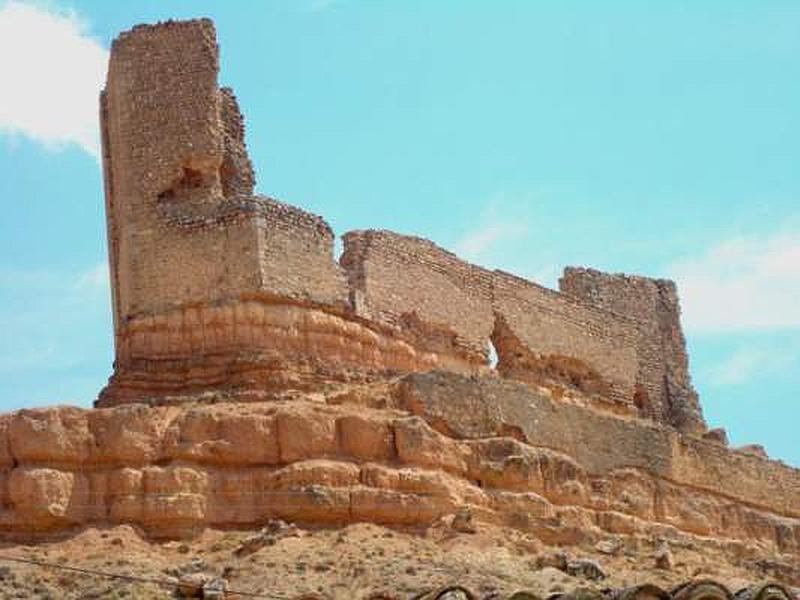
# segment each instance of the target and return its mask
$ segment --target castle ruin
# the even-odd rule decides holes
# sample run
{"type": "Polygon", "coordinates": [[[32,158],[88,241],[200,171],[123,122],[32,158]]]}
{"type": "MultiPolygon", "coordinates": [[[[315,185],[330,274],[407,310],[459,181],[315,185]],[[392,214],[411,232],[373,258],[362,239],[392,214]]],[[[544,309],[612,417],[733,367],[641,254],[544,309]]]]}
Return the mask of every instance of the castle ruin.
{"type": "Polygon", "coordinates": [[[568,267],[556,292],[511,274],[470,264],[429,241],[386,231],[353,231],[343,235],[344,253],[334,260],[334,233],[322,218],[254,193],[254,172],[245,148],[243,119],[232,91],[218,86],[219,57],[213,24],[207,19],[135,27],[114,40],[101,108],[103,159],[114,318],[115,370],[92,411],[62,406],[0,415],[0,537],[28,540],[91,525],[132,524],[156,538],[184,537],[204,527],[251,528],[273,518],[318,524],[370,523],[424,528],[466,507],[482,522],[523,530],[552,545],[589,544],[611,537],[639,548],[657,539],[704,549],[733,565],[769,556],[774,576],[800,586],[800,471],[768,458],[759,448],[731,449],[705,425],[691,381],[676,289],[672,282],[568,267]],[[490,346],[497,350],[497,366],[490,364],[490,346]]]}
{"type": "Polygon", "coordinates": [[[381,373],[443,370],[466,374],[488,374],[490,339],[498,354],[497,372],[503,377],[578,392],[598,407],[667,424],[685,432],[701,433],[705,430],[696,394],[691,385],[675,287],[671,282],[567,268],[558,293],[502,271],[491,271],[466,262],[426,240],[385,231],[352,231],[343,236],[344,252],[338,264],[333,257],[334,234],[324,219],[254,193],[254,172],[245,148],[243,120],[232,90],[218,88],[218,50],[211,21],[201,20],[135,28],[115,40],[101,109],[116,351],[115,374],[97,406],[223,389],[234,397],[257,397],[263,390],[303,385],[320,379],[381,373]]]}

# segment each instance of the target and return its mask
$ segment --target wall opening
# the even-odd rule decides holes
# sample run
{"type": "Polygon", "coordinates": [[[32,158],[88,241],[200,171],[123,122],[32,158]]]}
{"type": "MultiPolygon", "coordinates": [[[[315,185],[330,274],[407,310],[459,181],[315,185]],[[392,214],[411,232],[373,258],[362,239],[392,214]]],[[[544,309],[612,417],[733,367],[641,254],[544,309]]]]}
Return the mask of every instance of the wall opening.
{"type": "Polygon", "coordinates": [[[594,368],[576,358],[558,353],[544,354],[537,352],[529,347],[520,339],[501,314],[495,313],[495,323],[491,338],[491,345],[496,350],[497,360],[496,370],[503,377],[559,390],[571,389],[587,396],[597,395],[611,397],[611,387],[594,368]]]}
{"type": "Polygon", "coordinates": [[[490,338],[488,341],[488,363],[490,368],[495,369],[497,368],[498,360],[499,360],[497,351],[492,340],[490,338]]]}
{"type": "Polygon", "coordinates": [[[344,251],[344,242],[342,236],[334,236],[333,256],[334,260],[339,264],[341,263],[341,258],[344,251]]]}
{"type": "Polygon", "coordinates": [[[159,193],[157,197],[161,201],[186,200],[192,200],[201,199],[205,197],[210,189],[215,185],[218,175],[216,170],[202,170],[186,166],[182,166],[182,175],[170,185],[170,187],[159,193]]]}

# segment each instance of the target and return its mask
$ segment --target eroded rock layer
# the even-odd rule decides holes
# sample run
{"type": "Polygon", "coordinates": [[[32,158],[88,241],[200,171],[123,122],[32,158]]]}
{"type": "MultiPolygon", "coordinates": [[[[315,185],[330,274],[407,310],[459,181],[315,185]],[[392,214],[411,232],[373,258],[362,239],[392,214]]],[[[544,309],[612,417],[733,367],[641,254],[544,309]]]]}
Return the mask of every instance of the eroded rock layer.
{"type": "Polygon", "coordinates": [[[313,527],[370,524],[427,532],[445,519],[458,531],[472,531],[474,523],[521,532],[544,544],[582,546],[614,540],[635,547],[667,540],[731,563],[768,560],[775,578],[800,585],[800,471],[768,459],[759,447],[731,450],[722,431],[707,432],[691,381],[675,285],[666,281],[568,268],[557,292],[507,273],[475,266],[426,240],[385,231],[354,231],[344,235],[342,257],[334,261],[334,232],[322,218],[254,193],[254,174],[244,143],[243,119],[233,92],[218,87],[218,50],[212,22],[199,20],[137,27],[114,40],[101,108],[115,341],[115,371],[93,410],[61,407],[0,414],[0,537],[18,540],[43,540],[92,527],[132,526],[149,538],[185,538],[210,529],[255,529],[276,518],[313,527]]]}
{"type": "Polygon", "coordinates": [[[376,523],[395,526],[427,526],[466,507],[478,520],[532,532],[547,543],[578,544],[609,534],[687,538],[723,550],[731,557],[772,555],[794,565],[800,555],[800,501],[796,494],[800,473],[779,464],[632,419],[608,415],[521,385],[491,379],[475,380],[442,373],[410,376],[389,383],[341,386],[267,402],[186,404],[151,407],[133,404],[107,409],[58,408],[20,411],[0,419],[2,530],[7,537],[50,535],[91,524],[131,523],[155,537],[177,537],[207,527],[254,527],[272,518],[316,524],[376,523]]]}

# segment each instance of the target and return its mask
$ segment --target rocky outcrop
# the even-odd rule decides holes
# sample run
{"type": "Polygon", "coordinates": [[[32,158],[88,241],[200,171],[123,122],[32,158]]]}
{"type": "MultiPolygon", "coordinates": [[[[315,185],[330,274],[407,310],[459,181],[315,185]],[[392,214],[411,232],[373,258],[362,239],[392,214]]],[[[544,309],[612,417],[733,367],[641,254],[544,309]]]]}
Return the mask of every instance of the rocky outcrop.
{"type": "MultiPolygon", "coordinates": [[[[426,526],[466,508],[477,522],[508,526],[530,532],[552,544],[586,543],[609,534],[628,536],[665,536],[724,547],[732,558],[770,553],[790,563],[800,555],[800,523],[795,494],[781,499],[774,486],[750,497],[747,479],[740,479],[739,493],[690,471],[710,459],[696,446],[681,447],[676,433],[644,427],[641,438],[634,434],[643,424],[551,400],[522,386],[500,399],[496,386],[518,385],[488,380],[454,379],[453,375],[413,375],[387,386],[348,386],[271,402],[183,404],[173,406],[127,405],[108,409],[84,410],[69,407],[20,411],[0,418],[0,505],[0,531],[6,538],[49,536],[93,524],[134,524],[153,537],[182,537],[207,527],[256,527],[270,519],[319,524],[369,522],[394,526],[426,526]],[[569,410],[588,413],[580,418],[592,424],[579,437],[559,442],[543,434],[551,428],[542,419],[571,418],[569,410]],[[673,462],[647,463],[648,452],[636,453],[638,439],[674,448],[673,462]],[[594,455],[581,448],[600,448],[626,440],[616,451],[594,455]],[[692,452],[699,452],[693,465],[685,461],[692,452]]],[[[771,469],[772,478],[799,476],[751,454],[740,455],[771,469]]]]}
{"type": "MultiPolygon", "coordinates": [[[[590,546],[607,555],[650,548],[655,569],[673,569],[672,547],[699,548],[731,565],[746,562],[785,582],[800,585],[800,471],[769,460],[759,446],[730,450],[723,430],[707,431],[691,381],[675,286],[665,281],[569,269],[558,293],[510,274],[473,265],[426,240],[385,231],[356,231],[345,235],[342,259],[334,261],[334,231],[321,217],[254,193],[254,172],[245,147],[243,119],[232,91],[218,88],[219,54],[212,22],[198,20],[137,27],[114,40],[101,110],[115,338],[115,371],[92,411],[61,406],[0,415],[0,538],[28,543],[95,528],[132,526],[151,539],[190,538],[207,530],[258,529],[233,554],[254,557],[277,540],[269,524],[282,520],[312,527],[372,524],[428,533],[445,523],[449,535],[479,536],[485,526],[525,533],[528,545],[590,546]],[[496,369],[490,363],[490,346],[498,353],[496,369]]],[[[670,591],[651,586],[563,593],[564,599],[631,600],[731,600],[729,590],[712,582],[698,582],[670,591]]],[[[535,565],[594,582],[607,578],[597,561],[558,554],[535,565]]],[[[173,574],[185,596],[225,597],[225,578],[192,571],[173,574]]],[[[786,600],[782,587],[742,590],[740,600],[786,600]]],[[[448,588],[417,597],[451,600],[476,597],[468,589],[448,588]]]]}

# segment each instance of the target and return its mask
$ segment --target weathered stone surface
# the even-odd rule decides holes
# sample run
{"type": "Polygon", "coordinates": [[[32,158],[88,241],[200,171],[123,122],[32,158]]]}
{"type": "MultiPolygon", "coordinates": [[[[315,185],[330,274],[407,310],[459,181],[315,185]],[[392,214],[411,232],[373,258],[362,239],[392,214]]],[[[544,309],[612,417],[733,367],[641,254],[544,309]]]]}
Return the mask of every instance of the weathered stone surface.
{"type": "MultiPolygon", "coordinates": [[[[397,384],[392,407],[373,408],[341,402],[341,392],[331,392],[332,405],[312,394],[285,401],[97,409],[56,408],[5,414],[0,443],[10,449],[10,465],[0,470],[3,506],[0,534],[5,537],[48,535],[78,526],[132,523],[155,537],[177,537],[210,525],[256,527],[270,519],[336,524],[364,521],[393,525],[429,526],[448,515],[470,513],[472,523],[488,522],[529,531],[549,543],[595,545],[604,534],[633,538],[666,534],[687,540],[722,540],[732,556],[754,543],[794,557],[800,555],[800,513],[796,504],[797,470],[649,424],[546,398],[521,384],[440,374],[408,376],[397,384]],[[658,447],[660,435],[667,451],[654,463],[645,449],[658,447]],[[717,477],[720,472],[736,473],[735,480],[717,477]],[[506,421],[535,424],[513,428],[506,421]],[[52,423],[52,432],[35,424],[52,423]],[[595,457],[590,448],[606,448],[595,457]]],[[[369,395],[369,385],[352,398],[369,395]]]]}
{"type": "MultiPolygon", "coordinates": [[[[257,528],[284,520],[326,527],[366,522],[431,532],[443,523],[448,536],[481,539],[487,526],[508,528],[547,544],[610,549],[604,557],[628,556],[630,547],[664,571],[678,568],[668,550],[652,552],[653,539],[678,548],[702,548],[731,563],[743,561],[798,585],[800,552],[800,471],[768,459],[760,446],[730,450],[722,430],[707,431],[691,382],[675,286],[666,281],[568,268],[557,292],[509,274],[473,266],[429,241],[384,231],[357,231],[344,235],[344,255],[334,261],[334,232],[322,218],[253,193],[255,178],[245,145],[243,119],[232,91],[218,87],[219,60],[214,27],[208,19],[137,27],[115,39],[101,105],[105,183],[115,336],[115,372],[92,411],[63,406],[0,415],[0,537],[33,541],[90,527],[132,525],[153,538],[188,537],[206,528],[257,528]],[[489,364],[490,344],[498,354],[496,368],[489,364]]],[[[600,563],[563,555],[534,563],[568,577],[592,581],[607,577],[600,563]]],[[[224,580],[197,570],[175,573],[186,596],[221,596],[224,580]]],[[[266,528],[233,551],[240,555],[257,554],[286,536],[266,528]]],[[[469,597],[465,590],[450,589],[447,597],[469,597]]],[[[596,597],[598,591],[572,592],[572,597],[596,597]]]]}
{"type": "MultiPolygon", "coordinates": [[[[765,507],[787,516],[800,517],[800,471],[750,453],[731,451],[717,443],[677,433],[674,429],[659,426],[637,419],[626,419],[588,409],[574,403],[554,400],[546,393],[536,392],[523,385],[491,378],[471,379],[445,373],[407,375],[399,385],[396,397],[397,406],[420,416],[437,429],[463,439],[499,436],[507,432],[535,446],[542,446],[563,452],[571,457],[590,474],[595,475],[631,468],[689,486],[709,490],[765,507]]],[[[681,517],[693,522],[692,495],[676,498],[681,517]]],[[[634,498],[637,486],[622,489],[628,497],[626,511],[645,507],[634,498]]],[[[702,530],[704,526],[698,520],[694,526],[702,530]]],[[[666,509],[669,514],[672,510],[667,499],[666,509]]]]}
{"type": "Polygon", "coordinates": [[[472,265],[426,240],[385,231],[354,231],[343,236],[344,252],[338,264],[333,258],[334,234],[323,218],[253,193],[255,178],[244,140],[244,121],[232,90],[218,87],[219,56],[213,24],[205,19],[136,27],[119,35],[113,45],[101,110],[105,189],[115,330],[115,372],[96,405],[107,406],[131,402],[176,403],[203,393],[223,393],[236,400],[261,400],[270,390],[309,389],[330,382],[438,369],[467,374],[488,374],[490,342],[497,350],[499,375],[549,388],[557,395],[577,396],[599,410],[650,419],[698,434],[706,429],[691,385],[674,284],[666,281],[606,275],[595,271],[567,269],[559,293],[509,274],[472,265]]]}

